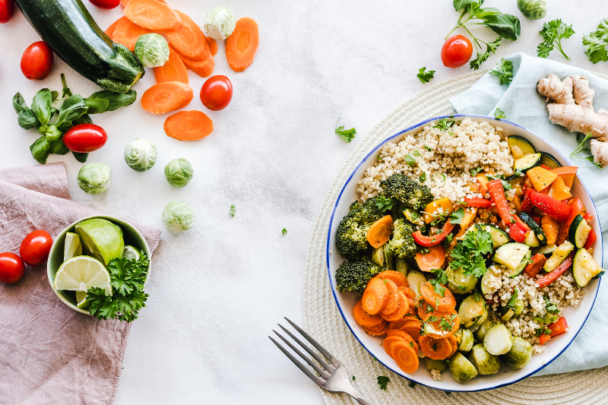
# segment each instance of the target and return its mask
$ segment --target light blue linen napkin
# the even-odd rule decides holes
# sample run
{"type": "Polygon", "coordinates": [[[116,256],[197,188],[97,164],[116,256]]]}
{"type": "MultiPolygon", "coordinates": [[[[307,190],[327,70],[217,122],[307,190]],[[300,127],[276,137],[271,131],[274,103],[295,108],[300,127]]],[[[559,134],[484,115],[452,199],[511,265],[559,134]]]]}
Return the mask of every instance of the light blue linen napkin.
{"type": "MultiPolygon", "coordinates": [[[[551,73],[556,74],[562,81],[566,76],[578,75],[588,78],[590,85],[596,92],[594,104],[595,111],[601,108],[608,109],[608,81],[582,69],[548,60],[517,53],[507,58],[513,62],[514,76],[510,85],[500,85],[497,77],[486,74],[468,90],[450,100],[456,113],[493,116],[497,107],[505,111],[506,119],[528,128],[544,139],[561,152],[563,156],[569,156],[578,144],[576,135],[559,126],[549,122],[545,99],[536,91],[538,81],[551,73]]],[[[554,374],[601,367],[608,365],[608,346],[605,342],[608,332],[608,279],[603,279],[596,303],[585,325],[570,347],[556,360],[535,375],[554,374]]],[[[603,231],[604,251],[608,252],[608,168],[598,169],[590,162],[575,158],[569,158],[572,164],[579,167],[578,174],[585,184],[594,200],[603,231]]],[[[608,261],[605,255],[604,262],[608,267],[608,261]]]]}

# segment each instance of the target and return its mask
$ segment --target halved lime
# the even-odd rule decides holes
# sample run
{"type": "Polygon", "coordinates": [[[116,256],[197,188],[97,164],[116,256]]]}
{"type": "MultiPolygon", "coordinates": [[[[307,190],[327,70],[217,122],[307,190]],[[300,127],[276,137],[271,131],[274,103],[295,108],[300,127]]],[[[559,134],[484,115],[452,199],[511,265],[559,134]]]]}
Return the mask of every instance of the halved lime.
{"type": "Polygon", "coordinates": [[[112,289],[110,285],[110,274],[101,262],[91,257],[85,256],[77,256],[63,263],[60,267],[55,277],[54,288],[57,290],[62,290],[86,292],[93,287],[97,287],[105,289],[107,295],[112,294],[112,289]]]}
{"type": "Polygon", "coordinates": [[[97,218],[88,220],[78,223],[75,228],[76,232],[80,237],[84,248],[85,253],[95,257],[107,266],[111,260],[122,257],[124,247],[124,243],[122,229],[117,225],[105,219],[97,218]]]}
{"type": "Polygon", "coordinates": [[[82,245],[79,236],[75,233],[67,232],[65,237],[64,250],[64,262],[76,256],[82,255],[82,245]]]}
{"type": "Polygon", "coordinates": [[[86,300],[87,294],[87,292],[77,291],[76,290],[76,295],[77,307],[82,309],[86,309],[90,306],[90,302],[86,300]]]}
{"type": "Polygon", "coordinates": [[[138,250],[134,247],[130,245],[126,245],[124,249],[123,256],[123,258],[125,258],[128,260],[134,260],[139,261],[140,259],[140,254],[138,250]]]}

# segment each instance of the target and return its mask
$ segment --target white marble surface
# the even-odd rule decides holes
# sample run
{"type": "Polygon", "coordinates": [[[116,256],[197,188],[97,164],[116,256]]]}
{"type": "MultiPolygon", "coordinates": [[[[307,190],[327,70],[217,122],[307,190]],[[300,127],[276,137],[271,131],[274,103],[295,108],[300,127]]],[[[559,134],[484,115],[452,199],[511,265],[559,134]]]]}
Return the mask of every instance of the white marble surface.
{"type": "MultiPolygon", "coordinates": [[[[107,163],[113,170],[113,187],[103,196],[88,196],[75,183],[80,164],[69,156],[48,159],[66,162],[73,200],[148,225],[162,228],[160,213],[167,202],[179,199],[189,204],[198,216],[195,229],[175,236],[163,231],[162,243],[155,257],[148,304],[132,329],[116,404],[323,404],[317,388],[273,346],[267,336],[284,315],[301,323],[301,280],[306,251],[317,210],[338,168],[357,143],[392,109],[424,88],[415,75],[424,66],[437,71],[434,83],[469,71],[467,67],[451,70],[442,66],[439,56],[444,37],[458,18],[449,0],[353,1],[264,1],[230,0],[222,4],[233,9],[237,17],[251,16],[259,23],[261,40],[256,60],[247,72],[236,74],[228,68],[221,43],[214,73],[229,75],[235,88],[231,105],[224,112],[206,112],[214,120],[215,132],[206,139],[186,145],[163,135],[164,116],[151,116],[138,105],[93,118],[110,134],[106,147],[90,156],[90,161],[107,163]],[[123,161],[124,145],[137,136],[156,142],[160,152],[156,168],[143,174],[130,170],[123,161]],[[173,189],[164,179],[163,166],[177,156],[191,160],[195,171],[194,181],[184,189],[173,189]],[[338,116],[347,127],[356,126],[359,136],[349,145],[332,133],[338,116]],[[237,207],[235,218],[228,216],[231,203],[237,207]]],[[[35,132],[19,129],[10,101],[14,93],[20,90],[28,102],[41,87],[60,89],[59,73],[64,72],[73,91],[88,95],[97,89],[58,60],[51,76],[43,82],[30,82],[21,75],[18,62],[24,49],[39,38],[18,11],[10,24],[0,25],[0,117],[1,127],[0,168],[35,164],[27,148],[36,138],[35,132]]],[[[577,34],[563,44],[574,65],[608,73],[608,64],[592,65],[583,53],[582,35],[595,29],[608,10],[604,0],[551,0],[548,19],[561,18],[574,25],[577,34]]],[[[491,68],[502,57],[521,50],[534,55],[542,22],[522,19],[522,35],[516,43],[506,42],[484,67],[491,68]]],[[[201,23],[207,10],[220,4],[193,0],[168,0],[171,6],[185,12],[201,23]]],[[[102,11],[86,2],[102,29],[121,16],[121,10],[102,11]]],[[[518,15],[516,0],[486,0],[487,4],[518,15]]],[[[135,88],[140,94],[154,82],[151,71],[135,88]]],[[[197,94],[205,80],[191,74],[191,84],[197,94]]],[[[189,109],[204,108],[196,96],[189,109]]],[[[550,58],[566,61],[556,50],[550,58]]]]}

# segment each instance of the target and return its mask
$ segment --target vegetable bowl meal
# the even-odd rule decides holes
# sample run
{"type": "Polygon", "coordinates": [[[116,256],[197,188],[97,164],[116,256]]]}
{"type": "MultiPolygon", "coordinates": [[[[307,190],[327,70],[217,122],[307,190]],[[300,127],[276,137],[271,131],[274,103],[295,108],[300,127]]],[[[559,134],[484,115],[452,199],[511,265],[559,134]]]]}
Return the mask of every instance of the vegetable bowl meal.
{"type": "Polygon", "coordinates": [[[566,165],[559,153],[529,131],[508,122],[473,116],[453,116],[428,121],[387,140],[368,156],[349,181],[338,202],[330,228],[328,251],[329,273],[337,303],[351,330],[369,352],[394,371],[421,384],[451,391],[467,391],[493,388],[517,381],[539,370],[559,355],[572,342],[591,310],[603,271],[601,232],[593,203],[577,177],[577,167],[566,165]],[[349,190],[356,196],[356,202],[346,201],[349,190]]]}

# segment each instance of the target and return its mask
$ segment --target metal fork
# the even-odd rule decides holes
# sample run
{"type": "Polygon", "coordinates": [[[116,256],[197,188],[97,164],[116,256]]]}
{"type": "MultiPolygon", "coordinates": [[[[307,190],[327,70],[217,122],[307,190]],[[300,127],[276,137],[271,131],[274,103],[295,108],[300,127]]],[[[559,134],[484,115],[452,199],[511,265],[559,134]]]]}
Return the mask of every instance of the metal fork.
{"type": "Polygon", "coordinates": [[[348,394],[362,405],[373,405],[370,401],[364,398],[351,384],[351,377],[344,365],[317,342],[313,339],[303,330],[289,319],[285,318],[290,325],[295,329],[313,346],[331,363],[330,365],[305,344],[288,330],[279,324],[279,327],[296,342],[322,366],[324,370],[318,366],[315,362],[280,334],[273,330],[274,333],[313,368],[319,374],[318,376],[314,373],[272,337],[268,336],[278,348],[302,371],[314,382],[323,389],[332,392],[340,392],[348,394]]]}

